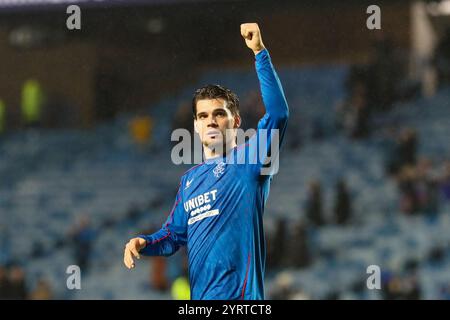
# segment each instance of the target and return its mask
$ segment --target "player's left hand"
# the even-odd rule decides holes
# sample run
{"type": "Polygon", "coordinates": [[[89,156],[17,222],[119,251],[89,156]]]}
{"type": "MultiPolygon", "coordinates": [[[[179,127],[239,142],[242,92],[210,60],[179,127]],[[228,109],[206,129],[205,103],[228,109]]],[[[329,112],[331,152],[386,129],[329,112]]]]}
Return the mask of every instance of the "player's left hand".
{"type": "Polygon", "coordinates": [[[245,40],[247,46],[253,51],[255,55],[261,51],[265,49],[265,47],[262,41],[261,33],[259,27],[257,23],[243,23],[245,24],[241,24],[240,28],[241,30],[241,34],[245,40]]]}

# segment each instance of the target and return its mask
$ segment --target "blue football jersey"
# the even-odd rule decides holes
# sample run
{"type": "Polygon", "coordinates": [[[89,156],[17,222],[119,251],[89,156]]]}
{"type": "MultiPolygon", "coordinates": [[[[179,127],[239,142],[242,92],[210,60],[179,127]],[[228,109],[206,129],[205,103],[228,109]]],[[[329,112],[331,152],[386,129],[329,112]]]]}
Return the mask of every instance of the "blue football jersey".
{"type": "Polygon", "coordinates": [[[274,172],[262,172],[273,164],[278,155],[277,148],[272,148],[271,138],[276,136],[279,147],[283,141],[289,115],[288,107],[281,84],[272,64],[268,50],[263,50],[255,56],[255,64],[266,112],[263,118],[259,121],[257,131],[247,142],[236,147],[226,155],[207,160],[187,171],[182,177],[173,208],[167,220],[159,231],[150,235],[140,235],[147,241],[147,246],[140,252],[144,255],[157,255],[168,256],[173,254],[182,246],[187,245],[191,298],[196,300],[201,299],[229,300],[240,299],[264,299],[264,278],[266,250],[263,223],[263,214],[274,172]],[[262,143],[261,136],[266,136],[267,143],[262,143]]]}

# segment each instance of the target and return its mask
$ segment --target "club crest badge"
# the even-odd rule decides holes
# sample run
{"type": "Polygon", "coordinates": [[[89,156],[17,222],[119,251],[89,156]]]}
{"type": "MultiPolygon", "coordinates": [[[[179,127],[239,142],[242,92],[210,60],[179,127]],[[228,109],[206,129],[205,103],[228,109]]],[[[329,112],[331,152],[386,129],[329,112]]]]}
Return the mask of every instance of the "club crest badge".
{"type": "Polygon", "coordinates": [[[217,179],[218,178],[224,173],[225,169],[225,163],[223,162],[219,163],[213,170],[214,175],[217,179]]]}

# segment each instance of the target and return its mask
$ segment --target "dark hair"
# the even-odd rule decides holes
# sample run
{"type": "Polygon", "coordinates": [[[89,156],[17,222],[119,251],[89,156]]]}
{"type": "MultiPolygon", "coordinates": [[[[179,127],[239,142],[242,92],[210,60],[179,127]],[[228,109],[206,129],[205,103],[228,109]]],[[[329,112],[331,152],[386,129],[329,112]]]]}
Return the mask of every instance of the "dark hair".
{"type": "Polygon", "coordinates": [[[193,117],[196,119],[196,109],[197,111],[196,105],[199,100],[210,99],[215,99],[222,98],[227,102],[227,106],[233,115],[239,115],[239,100],[238,96],[229,89],[219,85],[209,84],[205,86],[196,90],[193,97],[192,104],[193,117]]]}

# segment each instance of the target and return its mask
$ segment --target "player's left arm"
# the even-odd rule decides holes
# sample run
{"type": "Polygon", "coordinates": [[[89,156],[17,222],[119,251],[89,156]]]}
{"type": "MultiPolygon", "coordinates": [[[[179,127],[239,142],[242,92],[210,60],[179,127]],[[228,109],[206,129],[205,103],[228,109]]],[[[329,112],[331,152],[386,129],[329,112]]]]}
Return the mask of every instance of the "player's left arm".
{"type": "Polygon", "coordinates": [[[258,129],[256,143],[259,157],[259,162],[263,163],[274,160],[278,156],[278,152],[284,138],[289,116],[289,109],[281,83],[273,65],[268,51],[263,43],[260,30],[258,24],[254,23],[246,23],[241,25],[241,34],[245,40],[246,45],[252,50],[255,56],[255,64],[257,75],[259,80],[262,98],[265,108],[265,114],[258,124],[258,129]],[[271,141],[276,138],[278,139],[275,146],[271,141]],[[265,135],[265,139],[260,138],[265,135]]]}

